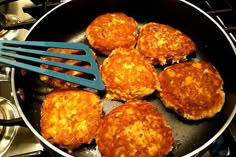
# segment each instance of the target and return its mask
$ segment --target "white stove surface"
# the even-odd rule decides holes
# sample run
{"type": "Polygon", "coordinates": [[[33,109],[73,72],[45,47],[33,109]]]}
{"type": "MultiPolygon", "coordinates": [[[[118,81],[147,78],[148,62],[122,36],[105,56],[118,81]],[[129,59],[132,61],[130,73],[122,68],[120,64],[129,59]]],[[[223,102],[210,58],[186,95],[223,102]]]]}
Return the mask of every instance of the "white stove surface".
{"type": "MultiPolygon", "coordinates": [[[[21,22],[30,20],[33,18],[28,14],[23,12],[23,7],[28,5],[32,5],[32,2],[29,0],[19,0],[17,1],[2,5],[0,5],[0,12],[4,14],[16,15],[20,20],[21,22]]],[[[14,40],[24,40],[28,32],[28,30],[24,29],[20,29],[16,31],[19,31],[19,33],[15,38],[14,36],[14,40]]],[[[6,40],[12,40],[10,36],[9,38],[4,39],[6,40]]]]}

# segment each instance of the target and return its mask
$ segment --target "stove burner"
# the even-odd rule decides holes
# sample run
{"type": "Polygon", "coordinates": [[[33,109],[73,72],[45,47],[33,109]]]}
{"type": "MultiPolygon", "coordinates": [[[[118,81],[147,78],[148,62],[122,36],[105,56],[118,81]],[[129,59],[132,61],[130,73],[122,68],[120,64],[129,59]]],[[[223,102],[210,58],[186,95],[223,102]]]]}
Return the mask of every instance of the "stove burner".
{"type": "MultiPolygon", "coordinates": [[[[18,130],[18,126],[10,127],[8,127],[0,126],[0,156],[2,156],[8,149],[10,145],[14,139],[18,130]]],[[[18,118],[19,116],[18,112],[14,105],[8,100],[2,97],[0,97],[0,119],[11,119],[18,118]]]]}
{"type": "MultiPolygon", "coordinates": [[[[0,29],[0,40],[11,40],[15,38],[19,34],[19,30],[15,29],[17,30],[6,30],[2,29],[1,31],[0,29]]],[[[21,21],[18,16],[11,14],[6,14],[5,16],[6,20],[5,21],[5,25],[13,25],[19,23],[21,23],[21,21]]]]}

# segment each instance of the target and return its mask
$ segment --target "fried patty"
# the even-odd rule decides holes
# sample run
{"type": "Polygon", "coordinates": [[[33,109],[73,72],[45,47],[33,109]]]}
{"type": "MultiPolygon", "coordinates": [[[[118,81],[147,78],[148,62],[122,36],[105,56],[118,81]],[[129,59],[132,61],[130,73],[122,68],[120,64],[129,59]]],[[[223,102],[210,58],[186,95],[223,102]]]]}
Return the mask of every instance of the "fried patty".
{"type": "Polygon", "coordinates": [[[64,90],[55,90],[46,96],[42,106],[41,113],[41,133],[43,137],[51,143],[59,146],[59,147],[67,149],[69,153],[74,149],[78,147],[83,144],[88,144],[94,139],[96,131],[100,124],[102,119],[102,107],[100,98],[96,94],[86,91],[78,90],[74,89],[74,90],[70,89],[64,90]]]}
{"type": "Polygon", "coordinates": [[[172,145],[174,140],[172,136],[172,129],[168,126],[166,121],[164,118],[151,103],[143,100],[131,100],[120,106],[119,106],[111,111],[106,115],[102,124],[99,128],[96,136],[96,140],[99,150],[103,157],[162,157],[168,154],[172,149],[172,145]]]}
{"type": "Polygon", "coordinates": [[[153,65],[146,61],[142,55],[134,48],[129,49],[123,48],[119,48],[112,51],[108,58],[106,58],[100,68],[101,75],[106,88],[106,98],[114,100],[121,100],[126,101],[132,99],[139,99],[143,98],[148,95],[152,94],[159,85],[158,81],[157,72],[153,65]]]}
{"type": "Polygon", "coordinates": [[[186,35],[184,34],[179,30],[167,25],[158,23],[151,22],[144,25],[143,26],[140,31],[137,42],[137,48],[140,52],[142,54],[153,64],[157,64],[164,65],[168,63],[169,62],[175,63],[176,62],[182,61],[186,61],[188,55],[196,50],[196,46],[194,42],[186,35]]]}
{"type": "Polygon", "coordinates": [[[86,30],[86,35],[89,42],[92,47],[96,49],[101,53],[105,55],[109,55],[113,49],[120,47],[127,48],[131,48],[135,46],[137,38],[138,30],[138,25],[136,21],[131,17],[130,17],[123,13],[117,12],[115,13],[109,13],[103,14],[94,19],[89,25],[86,30]]]}
{"type": "Polygon", "coordinates": [[[214,115],[220,111],[224,103],[225,98],[225,94],[223,90],[223,81],[220,75],[213,65],[209,63],[202,61],[196,62],[192,61],[190,62],[181,63],[170,66],[166,68],[161,72],[159,74],[160,88],[161,86],[160,95],[161,99],[166,107],[172,109],[178,114],[190,120],[200,120],[200,119],[213,117],[214,115]]]}
{"type": "MultiPolygon", "coordinates": [[[[77,87],[80,85],[72,83],[59,79],[44,75],[40,75],[40,80],[52,86],[52,87],[61,88],[66,88],[77,87]]],[[[46,69],[48,69],[59,72],[74,76],[86,78],[90,77],[89,76],[83,72],[70,70],[44,64],[41,64],[40,67],[46,69]]],[[[75,65],[86,67],[90,68],[90,64],[88,63],[75,60],[71,60],[60,58],[44,56],[43,55],[42,59],[52,61],[61,62],[66,64],[75,65]]],[[[80,55],[83,54],[83,51],[79,50],[66,49],[54,48],[49,48],[48,51],[51,52],[56,52],[66,54],[76,54],[80,55]]],[[[95,59],[96,59],[96,55],[93,53],[95,59]]]]}

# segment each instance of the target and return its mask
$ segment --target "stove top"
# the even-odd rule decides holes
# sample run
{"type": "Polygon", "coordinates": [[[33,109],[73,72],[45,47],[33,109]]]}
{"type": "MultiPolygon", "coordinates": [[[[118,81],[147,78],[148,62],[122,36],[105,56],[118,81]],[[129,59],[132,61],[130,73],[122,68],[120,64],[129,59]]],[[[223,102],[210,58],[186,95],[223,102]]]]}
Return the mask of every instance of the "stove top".
{"type": "MultiPolygon", "coordinates": [[[[0,3],[0,12],[6,14],[6,17],[14,17],[14,21],[11,24],[24,22],[31,21],[35,22],[41,17],[48,11],[62,2],[62,0],[8,0],[9,3],[6,5],[2,5],[3,0],[0,3]]],[[[187,0],[205,11],[216,20],[229,35],[235,45],[236,45],[236,0],[187,0]]],[[[44,149],[40,143],[28,129],[23,127],[17,127],[17,133],[13,136],[15,137],[5,154],[3,155],[4,157],[17,156],[24,156],[47,157],[52,156],[44,149]]],[[[236,139],[236,120],[234,119],[227,130],[223,134],[220,138],[213,143],[209,150],[207,150],[202,154],[196,155],[196,157],[226,157],[224,156],[232,157],[236,156],[234,147],[236,139]]],[[[10,103],[14,102],[11,95],[9,75],[9,68],[4,65],[0,65],[0,85],[4,91],[0,90],[0,102],[6,98],[10,103]]],[[[0,40],[24,40],[29,29],[15,29],[13,30],[5,31],[2,37],[0,31],[0,40]]],[[[1,133],[1,126],[0,128],[0,135],[1,133]]],[[[0,143],[0,150],[1,148],[1,141],[0,143]]],[[[1,111],[0,114],[1,117],[1,111]]]]}

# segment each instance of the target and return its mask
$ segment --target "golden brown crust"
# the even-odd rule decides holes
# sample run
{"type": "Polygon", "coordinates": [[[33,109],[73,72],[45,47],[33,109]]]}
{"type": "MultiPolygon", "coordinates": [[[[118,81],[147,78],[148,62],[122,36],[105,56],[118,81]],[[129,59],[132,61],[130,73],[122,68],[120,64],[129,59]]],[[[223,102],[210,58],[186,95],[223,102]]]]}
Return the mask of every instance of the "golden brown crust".
{"type": "Polygon", "coordinates": [[[106,115],[102,124],[99,128],[96,137],[96,141],[98,145],[98,148],[103,157],[119,157],[123,156],[128,157],[162,157],[168,154],[172,149],[173,140],[171,128],[167,124],[164,118],[156,109],[153,105],[146,101],[140,100],[132,100],[114,109],[106,115]]]}
{"type": "Polygon", "coordinates": [[[70,90],[56,90],[47,95],[46,99],[44,100],[43,105],[41,111],[41,133],[44,138],[53,144],[60,146],[58,147],[66,148],[70,153],[74,149],[78,147],[82,144],[86,144],[91,142],[94,138],[96,132],[101,122],[102,118],[102,107],[100,98],[95,94],[87,91],[77,90],[70,90]]]}
{"type": "Polygon", "coordinates": [[[225,94],[223,90],[223,81],[218,72],[211,64],[202,61],[196,62],[191,61],[191,62],[180,63],[168,67],[161,72],[160,71],[159,78],[161,88],[160,92],[160,96],[165,106],[173,110],[180,115],[188,119],[192,120],[196,120],[213,117],[217,113],[220,111],[224,103],[225,98],[225,94]]]}
{"type": "Polygon", "coordinates": [[[137,47],[141,54],[142,54],[149,60],[154,64],[158,64],[163,65],[167,64],[168,61],[171,61],[172,63],[181,61],[185,61],[187,56],[192,52],[196,50],[196,46],[195,44],[189,37],[178,30],[170,26],[162,24],[151,22],[146,24],[141,28],[137,43],[137,47]]]}
{"type": "MultiPolygon", "coordinates": [[[[52,87],[61,88],[65,88],[78,87],[79,85],[64,81],[64,80],[59,79],[51,77],[44,75],[40,75],[40,80],[52,86],[52,87]]],[[[40,67],[45,69],[49,69],[55,71],[64,73],[70,75],[80,77],[88,78],[88,75],[84,73],[77,71],[76,71],[65,69],[58,67],[41,64],[40,67]]],[[[66,63],[64,64],[76,65],[86,67],[90,68],[89,67],[91,66],[87,63],[83,62],[74,60],[70,60],[61,58],[51,57],[45,56],[40,58],[47,60],[59,62],[66,63]]],[[[51,52],[55,52],[67,54],[83,54],[83,51],[77,50],[67,49],[53,48],[49,48],[48,51],[51,52]]],[[[94,52],[93,54],[95,59],[96,59],[96,56],[94,52]]]]}
{"type": "Polygon", "coordinates": [[[129,17],[123,13],[116,12],[118,13],[107,13],[99,16],[93,20],[86,30],[86,35],[89,42],[92,47],[96,49],[101,53],[106,55],[110,54],[113,49],[120,47],[127,48],[131,48],[135,46],[137,38],[138,30],[138,25],[136,21],[131,17],[129,17]]]}
{"type": "Polygon", "coordinates": [[[132,99],[144,98],[145,96],[149,95],[155,91],[155,89],[159,87],[157,76],[157,72],[153,65],[146,61],[143,57],[136,49],[131,49],[120,48],[113,50],[109,57],[105,59],[100,69],[103,81],[106,87],[106,97],[109,99],[126,101],[132,99]]]}

